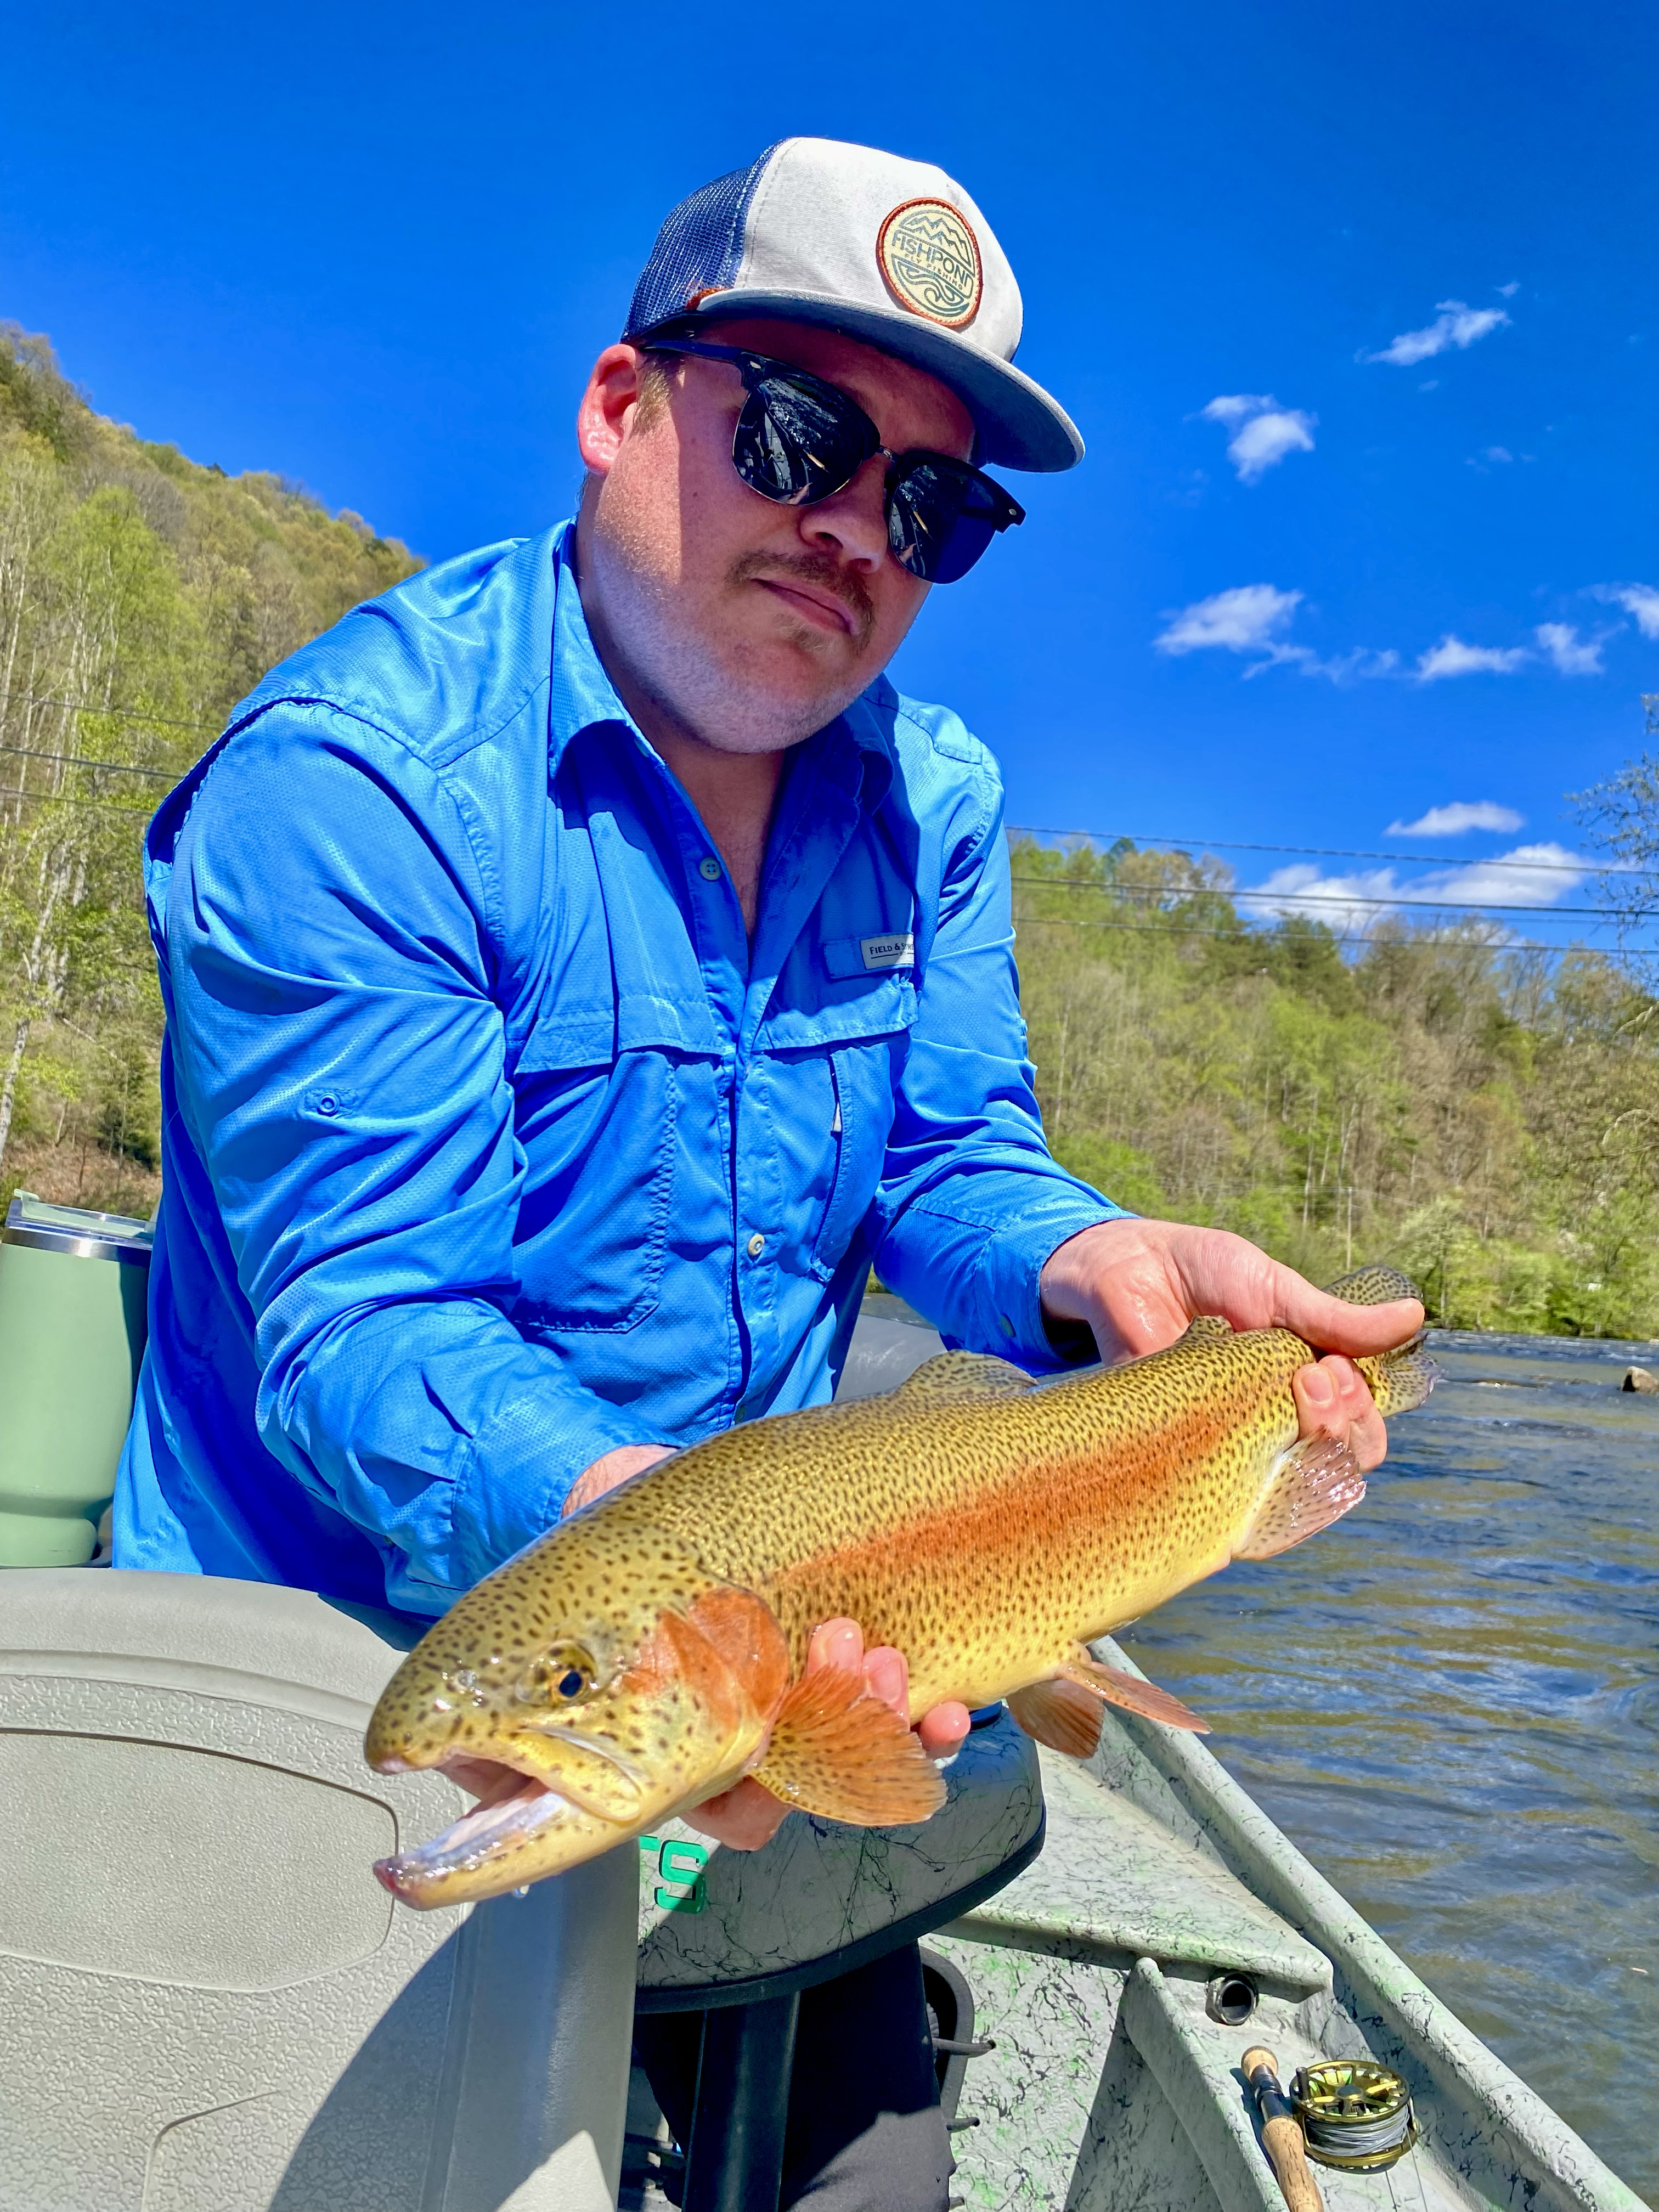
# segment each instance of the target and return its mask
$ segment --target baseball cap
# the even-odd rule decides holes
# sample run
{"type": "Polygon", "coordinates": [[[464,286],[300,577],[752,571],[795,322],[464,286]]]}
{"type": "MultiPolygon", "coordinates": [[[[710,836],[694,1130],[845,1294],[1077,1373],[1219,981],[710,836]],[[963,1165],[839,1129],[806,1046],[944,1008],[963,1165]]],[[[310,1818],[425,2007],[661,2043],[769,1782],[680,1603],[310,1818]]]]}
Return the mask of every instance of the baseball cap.
{"type": "Polygon", "coordinates": [[[1006,256],[973,199],[939,167],[846,142],[794,137],[772,144],[750,166],[720,178],[684,199],[665,219],[634,293],[623,338],[635,343],[717,317],[768,317],[823,325],[866,342],[932,374],[964,403],[975,420],[981,461],[1035,472],[1068,469],[1083,457],[1083,440],[1060,404],[1012,362],[1023,327],[1022,298],[1006,256]]]}

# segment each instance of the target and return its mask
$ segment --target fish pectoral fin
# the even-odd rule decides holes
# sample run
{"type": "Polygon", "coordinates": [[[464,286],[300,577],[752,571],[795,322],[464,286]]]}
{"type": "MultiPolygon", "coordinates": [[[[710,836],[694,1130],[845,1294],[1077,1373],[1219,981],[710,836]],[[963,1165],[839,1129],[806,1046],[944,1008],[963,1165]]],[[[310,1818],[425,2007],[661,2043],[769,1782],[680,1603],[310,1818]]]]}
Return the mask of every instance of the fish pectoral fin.
{"type": "Polygon", "coordinates": [[[1367,1486],[1347,1443],[1324,1432],[1302,1439],[1285,1453],[1233,1558],[1261,1560],[1271,1559],[1334,1522],[1364,1498],[1367,1486]]]}
{"type": "Polygon", "coordinates": [[[788,1688],[775,1720],[765,1755],[751,1771],[756,1779],[789,1805],[828,1819],[862,1826],[905,1826],[927,1819],[945,1800],[945,1782],[915,1735],[898,1713],[865,1690],[862,1676],[844,1669],[820,1668],[804,1676],[788,1688]]]}
{"type": "Polygon", "coordinates": [[[1101,1664],[1080,1648],[1075,1658],[1066,1665],[1062,1677],[1104,1702],[1170,1728],[1200,1734],[1209,1733],[1209,1725],[1174,1696],[1139,1676],[1101,1664]]]}
{"type": "Polygon", "coordinates": [[[1034,1684],[1008,1696],[1006,1702],[1018,1724],[1026,1734],[1051,1748],[1079,1759],[1089,1757],[1097,1746],[1102,1728],[1102,1708],[1099,1698],[1066,1678],[1034,1684]]]}
{"type": "Polygon", "coordinates": [[[999,1357],[954,1350],[936,1355],[926,1361],[890,1395],[895,1399],[935,1401],[1009,1396],[1031,1390],[1033,1379],[1022,1370],[999,1357]]]}

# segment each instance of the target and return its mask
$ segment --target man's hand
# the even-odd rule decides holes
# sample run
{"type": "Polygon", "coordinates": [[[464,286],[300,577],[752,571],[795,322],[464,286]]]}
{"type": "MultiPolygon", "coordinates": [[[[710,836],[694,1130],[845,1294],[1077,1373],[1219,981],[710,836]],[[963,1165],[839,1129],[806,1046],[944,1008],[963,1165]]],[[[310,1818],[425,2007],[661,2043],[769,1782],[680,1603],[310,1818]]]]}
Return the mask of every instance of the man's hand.
{"type": "MultiPolygon", "coordinates": [[[[908,1719],[908,1663],[893,1646],[865,1650],[862,1632],[857,1623],[843,1617],[823,1624],[815,1632],[809,1647],[807,1673],[826,1667],[863,1673],[866,1691],[908,1719]]],[[[753,1850],[769,1841],[790,1808],[753,1778],[746,1778],[730,1790],[706,1801],[685,1816],[689,1824],[730,1848],[753,1850]]],[[[933,1707],[915,1729],[926,1750],[937,1759],[957,1752],[969,1730],[969,1714],[964,1705],[950,1701],[933,1707]]]]}
{"type": "Polygon", "coordinates": [[[1240,1330],[1282,1325],[1328,1355],[1297,1373],[1293,1386],[1303,1436],[1323,1431],[1347,1440],[1362,1470],[1377,1466],[1387,1450],[1384,1423],[1351,1357],[1376,1354],[1403,1344],[1424,1325],[1424,1310],[1414,1299],[1364,1307],[1332,1297],[1240,1237],[1224,1231],[1165,1222],[1122,1218],[1086,1229],[1056,1249],[1042,1268],[1040,1288],[1046,1315],[1087,1323],[1107,1364],[1139,1356],[1176,1342],[1197,1315],[1220,1315],[1240,1330]]]}
{"type": "Polygon", "coordinates": [[[673,1455],[673,1448],[661,1445],[641,1445],[615,1448],[588,1466],[574,1481],[562,1507],[561,1517],[564,1517],[592,1502],[635,1474],[673,1455]]]}

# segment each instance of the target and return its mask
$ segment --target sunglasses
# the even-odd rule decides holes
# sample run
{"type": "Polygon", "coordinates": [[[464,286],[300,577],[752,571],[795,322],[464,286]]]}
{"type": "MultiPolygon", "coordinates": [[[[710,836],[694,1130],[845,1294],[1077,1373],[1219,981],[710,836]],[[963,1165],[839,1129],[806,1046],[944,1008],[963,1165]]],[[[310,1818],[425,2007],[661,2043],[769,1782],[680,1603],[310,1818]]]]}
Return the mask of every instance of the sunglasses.
{"type": "Polygon", "coordinates": [[[881,454],[888,461],[883,499],[890,549],[900,566],[926,583],[949,583],[968,574],[996,534],[1024,520],[1024,510],[992,477],[956,458],[918,449],[896,456],[883,445],[877,426],[849,395],[787,362],[735,347],[685,339],[652,338],[643,350],[686,355],[731,363],[739,368],[747,397],[736,424],[732,464],[744,483],[763,497],[784,506],[811,506],[844,489],[869,459],[881,454]]]}

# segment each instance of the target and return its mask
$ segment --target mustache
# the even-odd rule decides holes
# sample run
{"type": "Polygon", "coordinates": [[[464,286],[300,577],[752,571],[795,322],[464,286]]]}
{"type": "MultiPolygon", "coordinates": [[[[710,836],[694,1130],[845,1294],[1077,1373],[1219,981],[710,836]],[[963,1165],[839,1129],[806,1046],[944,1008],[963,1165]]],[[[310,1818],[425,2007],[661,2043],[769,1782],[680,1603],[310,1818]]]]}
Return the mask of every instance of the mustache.
{"type": "Polygon", "coordinates": [[[861,577],[830,556],[761,554],[752,553],[740,556],[733,564],[728,580],[733,586],[757,579],[766,580],[796,580],[830,592],[846,606],[853,618],[854,647],[861,653],[867,646],[877,619],[872,599],[861,577]]]}

